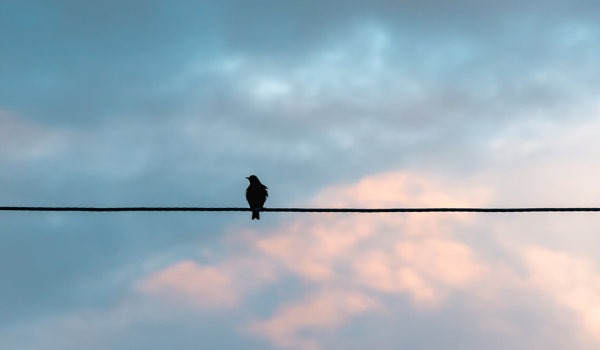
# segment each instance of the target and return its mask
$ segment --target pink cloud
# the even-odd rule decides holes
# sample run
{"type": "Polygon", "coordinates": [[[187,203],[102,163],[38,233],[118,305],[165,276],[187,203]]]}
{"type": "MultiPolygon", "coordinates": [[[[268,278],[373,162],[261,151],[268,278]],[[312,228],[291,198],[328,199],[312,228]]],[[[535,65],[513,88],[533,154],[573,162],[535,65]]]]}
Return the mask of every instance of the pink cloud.
{"type": "Polygon", "coordinates": [[[483,188],[466,188],[453,186],[443,183],[442,179],[433,177],[429,174],[405,171],[397,171],[374,175],[362,179],[355,184],[330,186],[317,195],[314,200],[316,204],[333,206],[388,207],[464,206],[475,205],[487,199],[489,192],[483,188]]]}
{"type": "Polygon", "coordinates": [[[379,309],[381,304],[376,300],[364,294],[337,289],[323,292],[313,295],[298,303],[288,304],[281,306],[275,315],[269,319],[253,323],[246,329],[269,340],[278,347],[287,348],[291,347],[306,350],[315,350],[319,348],[318,344],[314,341],[299,335],[301,331],[311,331],[327,329],[331,329],[345,322],[351,316],[379,309]]]}
{"type": "Polygon", "coordinates": [[[551,297],[557,305],[571,310],[578,314],[585,329],[600,340],[600,274],[593,267],[591,261],[575,257],[565,253],[552,251],[536,247],[531,247],[525,251],[525,261],[530,273],[530,282],[534,288],[551,297]]]}
{"type": "MultiPolygon", "coordinates": [[[[357,293],[373,301],[369,305],[382,305],[376,292],[382,292],[410,297],[415,306],[436,307],[452,290],[468,288],[470,282],[480,278],[488,268],[477,259],[469,246],[449,238],[452,232],[471,220],[472,215],[442,214],[433,215],[403,214],[307,215],[291,223],[286,223],[271,232],[255,236],[254,249],[270,258],[273,262],[299,278],[326,290],[334,288],[342,293],[357,293]]],[[[419,174],[407,172],[395,172],[370,177],[351,185],[328,188],[315,197],[314,204],[322,206],[339,206],[343,207],[460,206],[477,205],[487,198],[486,192],[479,189],[460,189],[445,193],[435,179],[419,174]]],[[[342,312],[330,305],[326,307],[315,298],[310,298],[283,308],[272,318],[254,323],[249,327],[278,346],[311,349],[317,345],[296,335],[305,328],[330,330],[354,317],[356,313],[342,312]],[[325,313],[320,318],[300,317],[309,314],[319,315],[318,309],[325,313]]],[[[377,309],[373,306],[361,310],[368,312],[377,309]]]]}
{"type": "Polygon", "coordinates": [[[386,253],[374,250],[366,253],[354,262],[354,266],[357,276],[357,283],[381,291],[391,293],[408,293],[418,305],[424,305],[433,306],[442,301],[451,288],[464,288],[471,281],[481,276],[482,272],[486,271],[486,266],[474,260],[472,251],[468,246],[454,241],[434,239],[427,239],[421,241],[396,243],[396,253],[386,253]]]}
{"type": "Polygon", "coordinates": [[[410,242],[399,242],[396,247],[399,257],[405,262],[409,264],[426,276],[446,285],[456,287],[462,287],[485,268],[474,261],[472,250],[467,245],[453,241],[447,240],[429,239],[418,243],[410,242]]]}
{"type": "Polygon", "coordinates": [[[238,304],[238,295],[231,277],[224,271],[215,267],[205,266],[201,266],[191,261],[183,261],[168,268],[158,272],[150,276],[140,283],[139,290],[144,293],[159,296],[175,302],[186,302],[199,307],[204,308],[233,307],[238,304]]]}
{"type": "MultiPolygon", "coordinates": [[[[251,321],[246,328],[252,333],[264,337],[276,346],[303,349],[317,349],[319,332],[331,332],[358,315],[387,308],[381,300],[381,292],[404,298],[416,307],[436,308],[452,291],[466,289],[471,282],[481,277],[487,267],[480,262],[468,246],[451,238],[453,232],[471,221],[473,216],[469,214],[440,213],[432,215],[398,213],[394,214],[322,214],[306,215],[266,232],[240,232],[237,240],[244,248],[215,266],[199,266],[191,262],[182,262],[150,277],[142,284],[143,292],[181,299],[202,307],[219,307],[236,306],[242,295],[250,290],[246,281],[253,280],[255,290],[265,283],[278,283],[283,276],[293,276],[304,282],[307,289],[324,291],[316,295],[310,292],[298,301],[284,301],[275,314],[262,320],[251,321]]],[[[488,196],[483,190],[458,188],[446,193],[436,179],[416,173],[394,172],[370,177],[353,184],[328,188],[314,198],[314,204],[322,206],[376,206],[380,207],[421,206],[463,206],[480,204],[488,196]]]]}
{"type": "MultiPolygon", "coordinates": [[[[514,339],[522,337],[521,321],[515,321],[511,313],[545,297],[554,305],[550,308],[542,301],[524,312],[530,316],[540,312],[547,323],[539,325],[541,342],[550,342],[544,334],[565,328],[563,309],[581,319],[581,326],[569,330],[567,344],[589,338],[593,349],[600,337],[600,275],[589,261],[565,253],[530,247],[522,254],[523,242],[508,239],[512,222],[523,217],[507,221],[506,217],[495,219],[493,229],[489,229],[490,216],[451,213],[413,214],[392,214],[325,214],[303,215],[266,232],[246,231],[235,232],[225,240],[232,252],[214,265],[206,267],[190,261],[183,261],[153,274],[140,283],[140,292],[178,304],[204,309],[237,308],[244,310],[241,329],[252,335],[264,338],[278,348],[313,350],[325,347],[324,343],[346,324],[367,314],[393,312],[396,303],[411,307],[413,312],[433,315],[450,302],[459,302],[476,321],[476,327],[514,339]],[[267,284],[286,284],[290,277],[298,281],[297,297],[278,296],[276,311],[259,319],[251,317],[243,302],[249,293],[260,293],[267,284]],[[502,242],[495,242],[505,255],[493,263],[483,248],[457,239],[465,227],[496,240],[501,237],[502,242]]],[[[488,191],[443,181],[419,173],[394,172],[368,177],[354,184],[327,188],[313,199],[313,204],[320,206],[400,207],[405,206],[484,206],[489,197],[488,191]]]]}

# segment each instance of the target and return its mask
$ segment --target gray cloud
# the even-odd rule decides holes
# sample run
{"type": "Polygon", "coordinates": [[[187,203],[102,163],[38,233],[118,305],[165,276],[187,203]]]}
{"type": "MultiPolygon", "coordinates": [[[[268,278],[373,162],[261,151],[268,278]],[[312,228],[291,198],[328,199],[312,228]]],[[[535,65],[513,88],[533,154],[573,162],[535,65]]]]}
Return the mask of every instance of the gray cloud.
{"type": "Polygon", "coordinates": [[[121,118],[123,114],[167,115],[181,103],[181,94],[171,95],[160,88],[162,84],[189,62],[190,58],[213,59],[219,55],[246,53],[259,56],[271,56],[286,61],[302,61],[304,55],[316,46],[329,44],[344,37],[363,21],[381,23],[406,34],[412,39],[424,43],[425,51],[413,46],[412,60],[430,54],[427,45],[447,45],[448,36],[470,37],[498,47],[490,54],[505,61],[501,51],[517,59],[520,52],[529,56],[526,60],[536,64],[535,55],[544,54],[542,38],[528,36],[528,31],[547,32],[564,22],[594,21],[590,3],[561,1],[545,2],[490,2],[483,4],[477,1],[393,2],[304,2],[300,3],[268,1],[250,4],[234,1],[216,3],[185,1],[167,3],[159,1],[130,1],[126,3],[107,1],[101,4],[66,1],[52,2],[27,1],[2,3],[2,73],[3,79],[1,104],[45,123],[88,123],[109,118],[121,118]],[[524,45],[516,52],[510,49],[515,45],[524,45]]]}

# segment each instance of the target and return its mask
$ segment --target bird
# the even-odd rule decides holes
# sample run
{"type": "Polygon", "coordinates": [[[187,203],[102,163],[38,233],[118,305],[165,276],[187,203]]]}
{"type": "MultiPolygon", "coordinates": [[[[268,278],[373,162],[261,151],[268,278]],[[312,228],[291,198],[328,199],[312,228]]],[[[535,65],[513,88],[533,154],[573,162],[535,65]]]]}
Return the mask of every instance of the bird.
{"type": "MultiPolygon", "coordinates": [[[[259,179],[254,175],[250,175],[252,176],[246,177],[249,180],[250,184],[246,190],[246,198],[251,209],[263,208],[265,202],[268,196],[267,187],[261,183],[259,179]]],[[[252,220],[256,219],[260,220],[259,210],[252,210],[252,220]]]]}

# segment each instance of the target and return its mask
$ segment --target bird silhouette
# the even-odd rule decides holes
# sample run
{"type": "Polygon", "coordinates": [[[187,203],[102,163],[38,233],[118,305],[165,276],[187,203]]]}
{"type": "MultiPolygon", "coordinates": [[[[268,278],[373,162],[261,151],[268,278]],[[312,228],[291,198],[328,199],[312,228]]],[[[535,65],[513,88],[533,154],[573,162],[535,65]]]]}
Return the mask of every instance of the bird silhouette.
{"type": "MultiPolygon", "coordinates": [[[[259,179],[254,175],[250,175],[252,176],[246,177],[250,183],[246,191],[246,198],[251,209],[263,208],[265,202],[268,196],[267,187],[261,183],[259,179]]],[[[260,218],[259,210],[252,210],[252,220],[256,219],[259,220],[260,218]]]]}

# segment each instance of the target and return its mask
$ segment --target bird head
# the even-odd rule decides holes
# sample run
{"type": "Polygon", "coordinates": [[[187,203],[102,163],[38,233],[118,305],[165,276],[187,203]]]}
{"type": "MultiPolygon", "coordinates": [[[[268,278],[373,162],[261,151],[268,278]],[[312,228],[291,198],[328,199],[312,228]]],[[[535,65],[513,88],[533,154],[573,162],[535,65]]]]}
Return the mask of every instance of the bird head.
{"type": "Polygon", "coordinates": [[[252,176],[246,177],[250,182],[251,183],[255,182],[259,182],[258,178],[254,175],[250,175],[252,176]]]}

